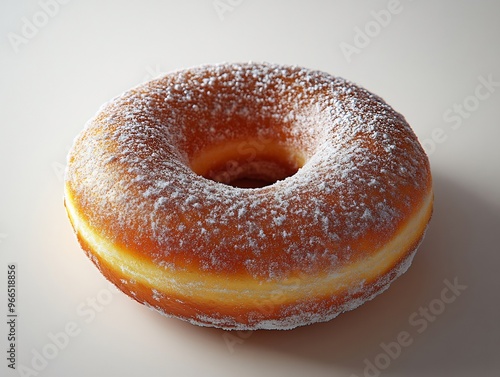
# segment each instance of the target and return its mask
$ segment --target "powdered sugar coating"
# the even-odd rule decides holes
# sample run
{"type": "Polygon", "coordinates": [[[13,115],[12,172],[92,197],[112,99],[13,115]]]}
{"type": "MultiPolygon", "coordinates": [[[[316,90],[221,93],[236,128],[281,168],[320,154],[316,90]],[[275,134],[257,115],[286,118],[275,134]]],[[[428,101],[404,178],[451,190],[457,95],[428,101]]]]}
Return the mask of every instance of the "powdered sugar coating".
{"type": "MultiPolygon", "coordinates": [[[[112,242],[153,261],[168,272],[189,271],[230,276],[243,276],[264,281],[278,281],[303,274],[332,273],[382,247],[395,233],[420,204],[430,185],[430,175],[427,158],[406,121],[380,98],[343,79],[303,68],[264,64],[225,64],[191,69],[170,74],[135,88],[105,105],[77,139],[70,155],[66,179],[87,222],[112,242]],[[211,181],[196,174],[190,167],[191,160],[207,148],[231,142],[239,142],[241,157],[251,160],[261,145],[292,146],[306,155],[307,162],[292,176],[266,187],[255,189],[242,189],[211,181]]],[[[371,294],[352,300],[323,317],[335,315],[368,299],[371,294]]],[[[214,316],[207,319],[200,312],[198,322],[218,325],[214,316]]],[[[261,327],[272,326],[272,322],[260,319],[261,327]]]]}

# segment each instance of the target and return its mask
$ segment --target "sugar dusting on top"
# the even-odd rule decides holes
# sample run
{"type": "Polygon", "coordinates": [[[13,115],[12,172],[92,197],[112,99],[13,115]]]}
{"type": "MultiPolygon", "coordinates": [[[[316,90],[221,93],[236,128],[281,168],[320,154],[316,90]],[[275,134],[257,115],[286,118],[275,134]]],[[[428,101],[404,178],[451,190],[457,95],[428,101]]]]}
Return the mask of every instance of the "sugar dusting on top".
{"type": "Polygon", "coordinates": [[[414,134],[403,118],[378,97],[347,81],[318,71],[267,64],[227,64],[196,68],[167,75],[135,88],[105,105],[77,139],[69,158],[67,178],[91,226],[101,231],[102,235],[121,245],[151,254],[156,263],[171,271],[178,269],[195,269],[212,273],[244,273],[257,279],[273,281],[295,274],[334,271],[382,246],[413,211],[430,180],[427,159],[414,134]],[[190,159],[208,147],[240,140],[242,157],[251,160],[259,150],[259,142],[291,146],[303,152],[309,159],[296,174],[266,187],[255,189],[237,188],[208,180],[194,173],[189,166],[190,159]],[[244,143],[250,136],[258,143],[244,143]]]}

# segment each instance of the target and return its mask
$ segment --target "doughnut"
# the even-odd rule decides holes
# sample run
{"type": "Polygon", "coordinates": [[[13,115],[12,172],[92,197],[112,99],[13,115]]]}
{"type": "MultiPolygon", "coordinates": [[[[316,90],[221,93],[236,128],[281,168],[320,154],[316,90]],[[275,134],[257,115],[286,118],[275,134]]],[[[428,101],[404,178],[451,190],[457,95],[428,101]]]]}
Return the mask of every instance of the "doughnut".
{"type": "Polygon", "coordinates": [[[131,298],[160,313],[196,324],[231,330],[286,329],[329,320],[374,298],[409,268],[431,218],[433,203],[432,179],[428,159],[406,119],[377,96],[348,81],[317,70],[265,63],[228,63],[196,67],[169,73],[133,88],[104,105],[77,136],[68,155],[63,202],[82,249],[107,279],[131,298]]]}

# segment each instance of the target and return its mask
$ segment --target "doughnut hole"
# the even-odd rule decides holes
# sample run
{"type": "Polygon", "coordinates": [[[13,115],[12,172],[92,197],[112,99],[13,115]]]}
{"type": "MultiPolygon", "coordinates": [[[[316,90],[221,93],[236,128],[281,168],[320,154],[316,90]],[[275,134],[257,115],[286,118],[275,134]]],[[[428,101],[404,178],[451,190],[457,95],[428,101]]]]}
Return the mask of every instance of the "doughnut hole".
{"type": "Polygon", "coordinates": [[[254,138],[245,140],[229,142],[207,148],[191,159],[190,166],[195,173],[207,179],[234,187],[245,188],[258,188],[268,186],[293,175],[305,164],[306,160],[305,154],[291,146],[285,146],[263,138],[254,138]]]}

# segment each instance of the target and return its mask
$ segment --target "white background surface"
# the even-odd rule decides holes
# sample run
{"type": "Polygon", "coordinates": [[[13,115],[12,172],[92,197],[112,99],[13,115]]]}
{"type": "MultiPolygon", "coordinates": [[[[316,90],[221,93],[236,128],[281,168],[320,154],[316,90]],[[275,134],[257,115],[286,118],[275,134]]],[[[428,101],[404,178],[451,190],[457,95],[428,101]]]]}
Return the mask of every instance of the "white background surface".
{"type": "MultiPolygon", "coordinates": [[[[17,262],[18,278],[17,368],[24,364],[39,376],[377,376],[378,372],[364,369],[372,361],[384,367],[381,376],[496,376],[500,375],[500,305],[499,301],[500,149],[500,3],[492,1],[401,1],[396,13],[381,27],[373,13],[389,9],[386,1],[198,1],[71,1],[47,12],[38,1],[2,0],[0,4],[0,296],[1,304],[0,349],[5,356],[7,347],[6,302],[7,264],[17,262]],[[107,283],[80,250],[63,208],[62,170],[70,143],[102,103],[158,73],[201,64],[250,60],[300,65],[347,78],[378,94],[405,116],[429,152],[435,183],[435,212],[428,233],[410,270],[385,293],[356,310],[329,322],[285,332],[228,333],[215,329],[199,328],[175,319],[166,319],[129,299],[107,283]],[[413,341],[388,362],[381,344],[389,344],[406,331],[413,341]],[[439,301],[446,279],[468,287],[452,302],[441,307],[439,301]],[[54,352],[50,336],[65,330],[73,325],[75,335],[54,352]],[[419,310],[430,306],[441,311],[421,329],[410,318],[423,318],[419,310]],[[14,34],[23,37],[23,25],[31,21],[39,24],[20,45],[10,42],[14,34]],[[344,43],[360,48],[347,59],[340,46],[344,43]],[[469,109],[457,118],[450,120],[455,104],[469,109]],[[44,350],[53,358],[44,362],[32,358],[44,350]],[[496,82],[489,90],[481,85],[481,78],[496,82]],[[362,42],[358,30],[366,30],[373,35],[362,42]]],[[[15,376],[20,372],[9,370],[4,355],[0,362],[0,375],[15,376]]]]}

